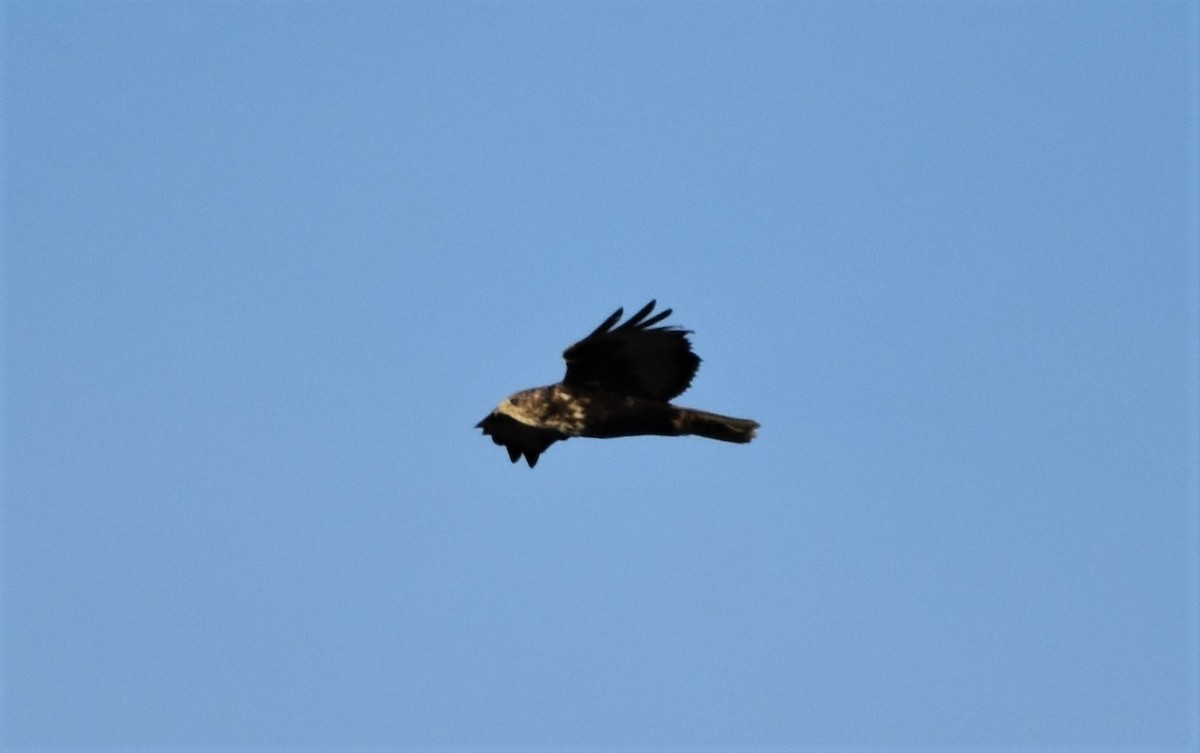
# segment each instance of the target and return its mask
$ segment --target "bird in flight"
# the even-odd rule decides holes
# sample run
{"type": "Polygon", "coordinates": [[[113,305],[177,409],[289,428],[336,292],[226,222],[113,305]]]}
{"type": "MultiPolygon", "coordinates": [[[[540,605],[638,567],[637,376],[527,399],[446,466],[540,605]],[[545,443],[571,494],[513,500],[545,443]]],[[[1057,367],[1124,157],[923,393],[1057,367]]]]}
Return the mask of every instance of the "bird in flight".
{"type": "Polygon", "coordinates": [[[758,422],[673,405],[669,401],[689,388],[701,360],[692,350],[687,331],[674,326],[655,326],[672,314],[671,308],[652,314],[656,301],[652,301],[622,323],[623,309],[619,308],[586,337],[567,348],[563,355],[568,367],[561,383],[520,391],[508,397],[476,425],[497,444],[505,447],[513,464],[523,456],[531,469],[552,443],[574,437],[607,438],[644,435],[695,435],[728,442],[749,443],[755,436],[758,422]]]}

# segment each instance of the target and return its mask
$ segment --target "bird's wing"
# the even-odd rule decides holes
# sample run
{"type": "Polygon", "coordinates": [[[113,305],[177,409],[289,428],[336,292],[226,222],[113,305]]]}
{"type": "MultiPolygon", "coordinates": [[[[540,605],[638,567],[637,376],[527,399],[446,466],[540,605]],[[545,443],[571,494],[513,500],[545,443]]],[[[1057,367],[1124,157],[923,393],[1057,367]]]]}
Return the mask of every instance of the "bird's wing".
{"type": "Polygon", "coordinates": [[[671,313],[670,308],[651,315],[656,301],[652,301],[619,326],[623,312],[620,308],[585,338],[570,346],[563,354],[567,367],[563,384],[596,388],[649,399],[667,401],[687,390],[700,364],[700,358],[693,353],[687,337],[690,331],[671,326],[654,327],[671,313]]]}
{"type": "Polygon", "coordinates": [[[530,468],[535,466],[540,455],[555,441],[564,440],[567,436],[557,431],[531,426],[501,413],[493,412],[477,424],[476,428],[482,429],[484,434],[490,436],[495,444],[504,446],[508,452],[511,462],[516,463],[523,454],[530,468]]]}

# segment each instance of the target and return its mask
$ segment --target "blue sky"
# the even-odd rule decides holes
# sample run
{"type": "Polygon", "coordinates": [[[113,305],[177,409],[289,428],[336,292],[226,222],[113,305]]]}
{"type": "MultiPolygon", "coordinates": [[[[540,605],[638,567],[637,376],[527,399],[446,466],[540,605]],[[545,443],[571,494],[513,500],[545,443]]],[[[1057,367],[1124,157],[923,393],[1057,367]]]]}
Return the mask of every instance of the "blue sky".
{"type": "Polygon", "coordinates": [[[588,3],[10,2],[3,3],[3,460],[0,742],[9,749],[337,750],[658,748],[1195,750],[1200,744],[1198,242],[1199,7],[1193,2],[588,3]],[[760,420],[760,437],[748,447],[691,439],[574,440],[553,446],[531,471],[471,429],[506,393],[560,379],[560,352],[616,308],[655,299],[674,309],[705,363],[680,403],[760,420]]]}

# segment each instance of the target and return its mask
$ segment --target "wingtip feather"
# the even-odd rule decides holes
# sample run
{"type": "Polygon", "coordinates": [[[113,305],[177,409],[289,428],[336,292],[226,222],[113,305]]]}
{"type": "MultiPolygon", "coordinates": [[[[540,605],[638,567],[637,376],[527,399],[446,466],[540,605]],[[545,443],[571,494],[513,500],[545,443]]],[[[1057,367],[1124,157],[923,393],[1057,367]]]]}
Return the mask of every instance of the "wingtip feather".
{"type": "Polygon", "coordinates": [[[640,326],[642,321],[653,309],[656,304],[656,300],[652,300],[639,310],[617,329],[623,330],[635,328],[640,326]]]}
{"type": "Polygon", "coordinates": [[[668,317],[673,311],[673,310],[669,308],[660,312],[643,322],[640,326],[641,328],[646,329],[668,317]]]}
{"type": "Polygon", "coordinates": [[[607,332],[613,325],[620,320],[624,312],[623,307],[619,307],[616,311],[605,320],[594,330],[586,337],[590,337],[607,332]]]}

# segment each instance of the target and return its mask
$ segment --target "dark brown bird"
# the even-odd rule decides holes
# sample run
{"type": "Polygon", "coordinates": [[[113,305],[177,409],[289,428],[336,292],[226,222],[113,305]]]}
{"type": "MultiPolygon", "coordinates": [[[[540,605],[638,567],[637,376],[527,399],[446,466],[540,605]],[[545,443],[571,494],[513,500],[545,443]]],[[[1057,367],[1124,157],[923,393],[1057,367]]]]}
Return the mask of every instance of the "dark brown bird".
{"type": "Polygon", "coordinates": [[[687,390],[702,360],[692,352],[687,335],[692,332],[673,326],[654,326],[672,314],[670,308],[651,315],[656,301],[652,301],[619,326],[623,311],[621,307],[585,338],[569,347],[563,355],[568,367],[561,383],[525,390],[509,396],[476,425],[498,445],[505,446],[513,464],[524,455],[530,469],[553,442],[574,437],[606,438],[643,435],[695,435],[728,442],[747,443],[755,437],[758,422],[676,406],[668,401],[687,390]]]}

